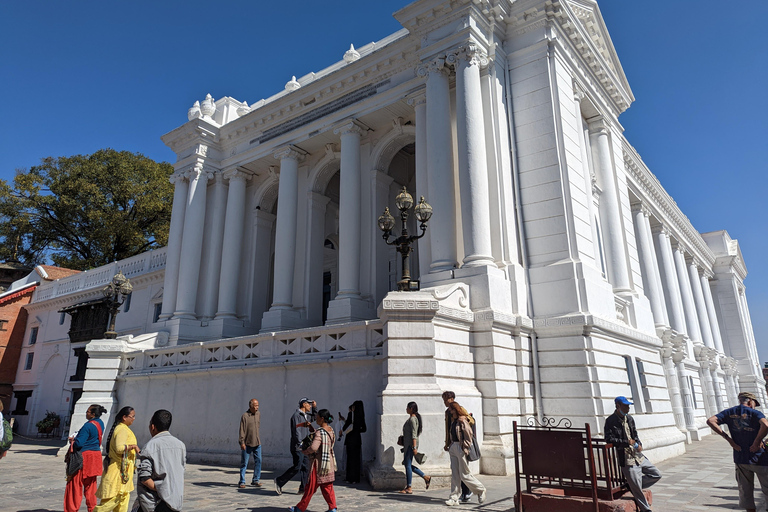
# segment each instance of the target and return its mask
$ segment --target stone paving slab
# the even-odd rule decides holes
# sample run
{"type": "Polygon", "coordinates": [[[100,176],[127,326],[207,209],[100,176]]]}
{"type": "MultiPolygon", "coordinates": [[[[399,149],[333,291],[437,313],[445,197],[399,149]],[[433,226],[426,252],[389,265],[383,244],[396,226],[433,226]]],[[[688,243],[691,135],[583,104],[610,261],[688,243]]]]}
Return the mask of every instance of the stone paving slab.
{"type": "MultiPolygon", "coordinates": [[[[730,447],[720,437],[708,436],[702,441],[688,445],[686,454],[657,464],[664,477],[653,489],[655,512],[688,512],[738,510],[738,493],[735,481],[730,447]]],[[[19,440],[13,446],[8,456],[0,461],[0,512],[59,512],[63,510],[64,476],[64,462],[55,456],[62,442],[50,440],[19,440]]],[[[238,468],[195,464],[189,464],[186,473],[184,510],[195,512],[241,511],[282,512],[299,501],[297,480],[287,484],[282,496],[277,496],[271,484],[272,472],[263,471],[262,488],[237,489],[238,468]]],[[[367,485],[354,486],[340,484],[335,486],[340,512],[385,511],[423,512],[449,509],[443,504],[449,492],[445,489],[420,490],[408,496],[395,493],[374,491],[367,485]]],[[[487,502],[480,506],[474,498],[472,503],[460,506],[460,510],[474,509],[484,512],[513,512],[514,478],[482,475],[480,479],[488,489],[487,502]]],[[[310,503],[309,512],[324,512],[327,508],[319,491],[310,503]]],[[[758,510],[765,510],[765,502],[758,496],[758,510]]],[[[87,511],[83,503],[81,511],[87,511]]]]}

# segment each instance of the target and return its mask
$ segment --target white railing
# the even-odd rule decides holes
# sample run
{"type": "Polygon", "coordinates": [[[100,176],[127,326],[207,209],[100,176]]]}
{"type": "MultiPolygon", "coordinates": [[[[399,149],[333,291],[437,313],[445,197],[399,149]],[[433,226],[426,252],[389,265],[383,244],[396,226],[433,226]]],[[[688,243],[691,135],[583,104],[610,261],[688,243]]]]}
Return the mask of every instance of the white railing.
{"type": "Polygon", "coordinates": [[[144,274],[154,272],[165,267],[167,248],[163,248],[147,252],[113,263],[99,267],[52,282],[41,285],[36,289],[33,302],[38,302],[84,290],[105,286],[119,270],[126,276],[132,278],[144,274]]]}
{"type": "Polygon", "coordinates": [[[125,376],[186,370],[264,365],[280,363],[381,355],[385,339],[382,322],[378,319],[364,322],[335,326],[326,326],[252,336],[178,345],[174,347],[153,349],[125,353],[120,372],[125,376]]]}

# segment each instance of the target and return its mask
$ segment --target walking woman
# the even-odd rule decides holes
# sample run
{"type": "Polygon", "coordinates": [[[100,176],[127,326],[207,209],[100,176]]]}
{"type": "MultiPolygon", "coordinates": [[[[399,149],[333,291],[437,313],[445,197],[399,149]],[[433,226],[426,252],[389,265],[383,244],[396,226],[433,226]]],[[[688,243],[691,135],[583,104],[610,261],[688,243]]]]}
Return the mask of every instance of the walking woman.
{"type": "Polygon", "coordinates": [[[422,420],[418,410],[418,406],[416,402],[409,402],[405,411],[410,415],[403,427],[403,440],[404,458],[403,463],[405,467],[406,475],[406,488],[398,492],[402,494],[412,494],[412,475],[414,472],[423,479],[428,490],[431,482],[431,477],[425,474],[417,467],[413,465],[414,456],[418,454],[418,450],[419,442],[418,437],[422,431],[422,420]]]}
{"type": "Polygon", "coordinates": [[[367,431],[366,427],[364,407],[362,400],[356,400],[349,408],[349,412],[343,428],[345,439],[344,445],[346,450],[346,476],[345,480],[350,483],[359,483],[361,479],[362,463],[362,439],[361,434],[367,431]]]}
{"type": "Polygon", "coordinates": [[[96,505],[97,477],[102,474],[101,451],[101,444],[104,425],[100,418],[102,414],[106,412],[105,408],[97,404],[92,404],[86,411],[87,422],[81,427],[76,436],[69,438],[70,451],[80,451],[83,459],[83,465],[81,469],[67,479],[64,498],[64,512],[77,512],[80,508],[84,495],[88,512],[92,512],[96,505]]]}
{"type": "Polygon", "coordinates": [[[480,504],[484,503],[486,496],[486,490],[482,483],[471,474],[466,458],[473,441],[473,433],[466,414],[466,410],[454,401],[449,405],[452,419],[450,430],[451,443],[449,448],[450,462],[452,475],[451,482],[451,493],[449,498],[445,503],[449,506],[455,506],[460,504],[459,499],[462,481],[468,487],[471,492],[476,494],[480,504]]]}
{"type": "Polygon", "coordinates": [[[312,497],[319,487],[324,498],[328,505],[328,512],[337,512],[337,507],[333,483],[335,479],[336,464],[333,448],[335,440],[335,435],[332,427],[333,417],[327,409],[321,409],[317,414],[316,421],[319,427],[314,433],[313,442],[307,449],[302,451],[309,456],[311,469],[302,498],[296,506],[288,508],[290,512],[305,512],[312,497]]]}
{"type": "Polygon", "coordinates": [[[134,434],[129,427],[135,422],[135,410],[127,405],[117,412],[112,429],[109,434],[106,445],[107,455],[104,462],[108,465],[102,476],[97,495],[100,499],[100,503],[93,512],[127,512],[130,499],[130,493],[134,488],[133,478],[136,454],[140,451],[134,434]]]}

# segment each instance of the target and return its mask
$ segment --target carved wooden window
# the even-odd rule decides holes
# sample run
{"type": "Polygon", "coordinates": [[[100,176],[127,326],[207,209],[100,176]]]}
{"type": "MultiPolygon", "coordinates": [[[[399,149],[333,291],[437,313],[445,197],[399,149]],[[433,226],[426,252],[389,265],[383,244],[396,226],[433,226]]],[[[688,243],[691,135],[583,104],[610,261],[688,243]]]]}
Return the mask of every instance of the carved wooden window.
{"type": "Polygon", "coordinates": [[[16,399],[16,405],[15,409],[11,414],[15,416],[23,415],[27,415],[30,413],[26,409],[28,400],[32,394],[32,390],[26,390],[24,391],[14,391],[14,395],[16,399]]]}
{"type": "Polygon", "coordinates": [[[103,338],[108,325],[109,317],[109,311],[106,303],[100,300],[79,304],[65,308],[60,311],[70,314],[71,320],[69,334],[70,341],[71,343],[88,341],[103,338]]]}

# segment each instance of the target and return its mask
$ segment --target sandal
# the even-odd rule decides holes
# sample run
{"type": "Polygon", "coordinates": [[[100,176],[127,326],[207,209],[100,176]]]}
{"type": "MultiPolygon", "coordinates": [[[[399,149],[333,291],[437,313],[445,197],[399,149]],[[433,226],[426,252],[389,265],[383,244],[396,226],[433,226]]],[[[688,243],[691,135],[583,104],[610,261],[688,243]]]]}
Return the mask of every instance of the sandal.
{"type": "Polygon", "coordinates": [[[424,478],[426,491],[427,490],[428,490],[430,486],[431,480],[431,476],[425,476],[424,478]]]}
{"type": "Polygon", "coordinates": [[[398,491],[398,493],[403,494],[413,494],[413,492],[411,488],[410,487],[406,487],[405,489],[398,491]]]}

